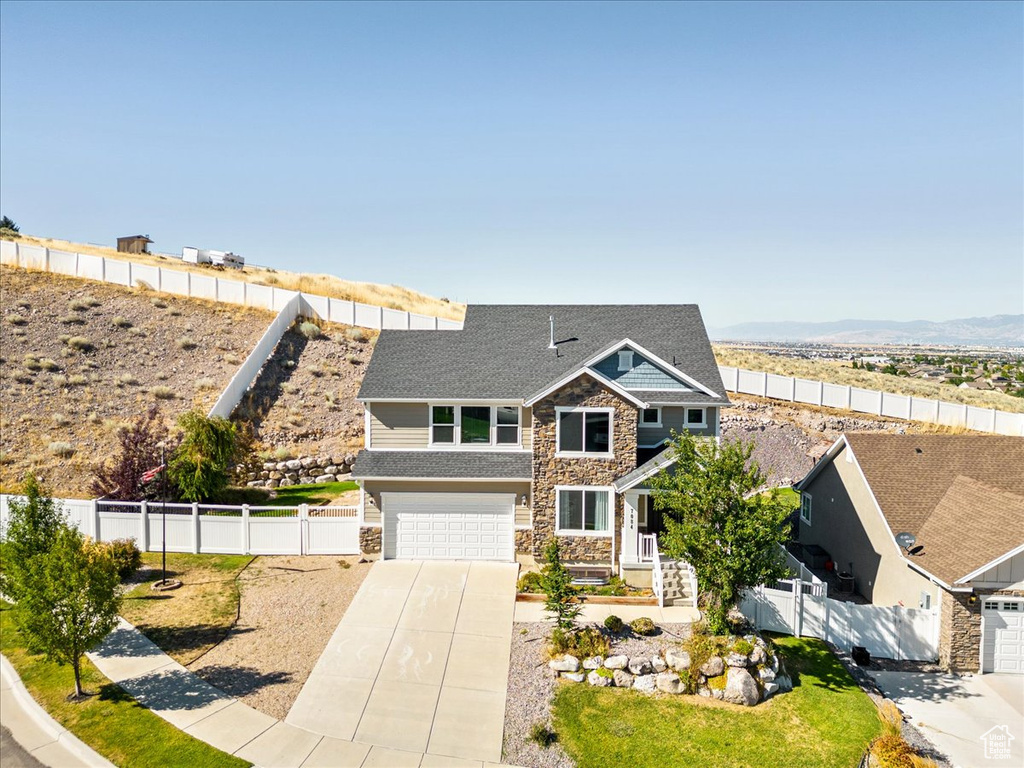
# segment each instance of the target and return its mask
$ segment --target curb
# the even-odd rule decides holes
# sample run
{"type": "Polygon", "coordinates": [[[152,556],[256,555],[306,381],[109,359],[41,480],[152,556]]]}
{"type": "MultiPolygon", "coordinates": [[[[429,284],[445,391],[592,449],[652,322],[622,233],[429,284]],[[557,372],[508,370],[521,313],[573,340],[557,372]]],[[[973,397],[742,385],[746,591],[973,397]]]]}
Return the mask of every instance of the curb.
{"type": "Polygon", "coordinates": [[[113,764],[101,756],[53,719],[30,694],[25,687],[20,677],[5,655],[0,655],[0,676],[9,684],[13,695],[25,713],[34,723],[42,731],[88,765],[100,768],[114,768],[113,764]]]}

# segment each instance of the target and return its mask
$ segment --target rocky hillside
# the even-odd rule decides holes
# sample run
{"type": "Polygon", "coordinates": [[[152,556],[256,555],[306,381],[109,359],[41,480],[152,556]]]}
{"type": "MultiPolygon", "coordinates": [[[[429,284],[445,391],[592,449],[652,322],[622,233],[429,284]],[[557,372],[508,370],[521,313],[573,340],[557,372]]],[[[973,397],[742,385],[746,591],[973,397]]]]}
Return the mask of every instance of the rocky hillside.
{"type": "Polygon", "coordinates": [[[170,296],[49,274],[2,267],[0,273],[0,482],[4,490],[15,488],[27,471],[36,471],[55,492],[71,496],[87,495],[92,464],[112,452],[115,429],[156,402],[169,422],[192,407],[209,409],[275,315],[267,312],[170,296]]]}

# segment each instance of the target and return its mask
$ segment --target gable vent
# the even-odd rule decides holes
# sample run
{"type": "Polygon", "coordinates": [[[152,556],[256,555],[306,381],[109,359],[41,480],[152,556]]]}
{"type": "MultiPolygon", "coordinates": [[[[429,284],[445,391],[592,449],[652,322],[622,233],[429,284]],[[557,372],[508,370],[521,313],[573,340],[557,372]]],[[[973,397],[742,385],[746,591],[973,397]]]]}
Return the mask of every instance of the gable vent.
{"type": "Polygon", "coordinates": [[[618,371],[628,371],[633,369],[633,356],[634,354],[632,350],[620,350],[618,353],[618,371]]]}

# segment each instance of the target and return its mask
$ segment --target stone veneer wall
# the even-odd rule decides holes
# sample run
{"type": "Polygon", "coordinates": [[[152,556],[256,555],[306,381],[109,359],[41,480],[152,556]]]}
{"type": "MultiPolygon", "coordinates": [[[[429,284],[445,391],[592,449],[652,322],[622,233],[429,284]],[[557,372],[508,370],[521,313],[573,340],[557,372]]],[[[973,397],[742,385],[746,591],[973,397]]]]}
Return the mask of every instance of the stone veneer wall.
{"type": "Polygon", "coordinates": [[[361,552],[368,554],[381,552],[381,535],[382,529],[378,526],[362,526],[359,532],[359,543],[361,552]]]}
{"type": "Polygon", "coordinates": [[[985,599],[992,596],[1024,596],[1024,590],[976,590],[974,594],[977,600],[971,605],[969,593],[953,593],[943,590],[942,595],[939,647],[939,664],[945,668],[954,671],[979,671],[982,624],[981,610],[985,599]]]}
{"type": "MultiPolygon", "coordinates": [[[[583,375],[534,405],[532,419],[534,440],[532,489],[533,521],[532,552],[535,558],[542,559],[544,548],[555,532],[555,485],[609,486],[618,478],[637,467],[636,442],[638,409],[587,375],[583,375]],[[612,422],[613,458],[556,458],[556,406],[573,407],[610,407],[614,409],[612,422]]],[[[612,562],[612,538],[591,536],[559,536],[563,558],[570,561],[589,561],[612,562]]],[[[613,524],[616,534],[622,529],[622,498],[615,494],[613,524]]]]}

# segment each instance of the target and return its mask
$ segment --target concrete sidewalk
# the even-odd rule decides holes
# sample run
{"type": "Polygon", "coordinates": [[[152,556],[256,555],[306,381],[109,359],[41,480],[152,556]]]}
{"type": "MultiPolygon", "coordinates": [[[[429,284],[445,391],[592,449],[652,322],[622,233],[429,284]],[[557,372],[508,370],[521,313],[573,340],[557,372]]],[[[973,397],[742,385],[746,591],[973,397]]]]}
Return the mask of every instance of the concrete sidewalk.
{"type": "Polygon", "coordinates": [[[1024,764],[1024,680],[1020,676],[991,674],[959,676],[941,673],[915,673],[876,671],[870,673],[886,696],[894,701],[912,723],[958,768],[998,764],[1019,766],[1024,764]],[[984,734],[1005,725],[1012,738],[1009,759],[986,758],[984,734]]]}
{"type": "Polygon", "coordinates": [[[5,744],[3,759],[5,767],[10,759],[13,765],[20,763],[26,765],[40,764],[57,768],[102,767],[113,767],[111,763],[94,751],[50,717],[26,690],[20,678],[6,657],[0,657],[0,724],[7,728],[16,744],[9,755],[5,744]],[[19,746],[29,758],[21,761],[15,749],[19,746]]]}
{"type": "MultiPolygon", "coordinates": [[[[322,767],[369,768],[378,766],[392,768],[419,768],[467,766],[473,768],[495,768],[481,760],[440,759],[420,752],[390,748],[326,736],[275,719],[257,711],[208,684],[174,661],[131,625],[124,620],[89,657],[103,674],[121,686],[141,704],[180,729],[222,751],[232,754],[263,768],[318,768],[322,767]]],[[[344,699],[346,691],[336,691],[336,700],[344,699]]],[[[396,702],[400,710],[408,702],[396,702]]]]}
{"type": "Polygon", "coordinates": [[[286,718],[286,722],[320,734],[380,747],[426,753],[424,765],[462,765],[462,760],[498,762],[501,756],[517,565],[504,563],[435,561],[379,561],[373,566],[286,718]]]}

